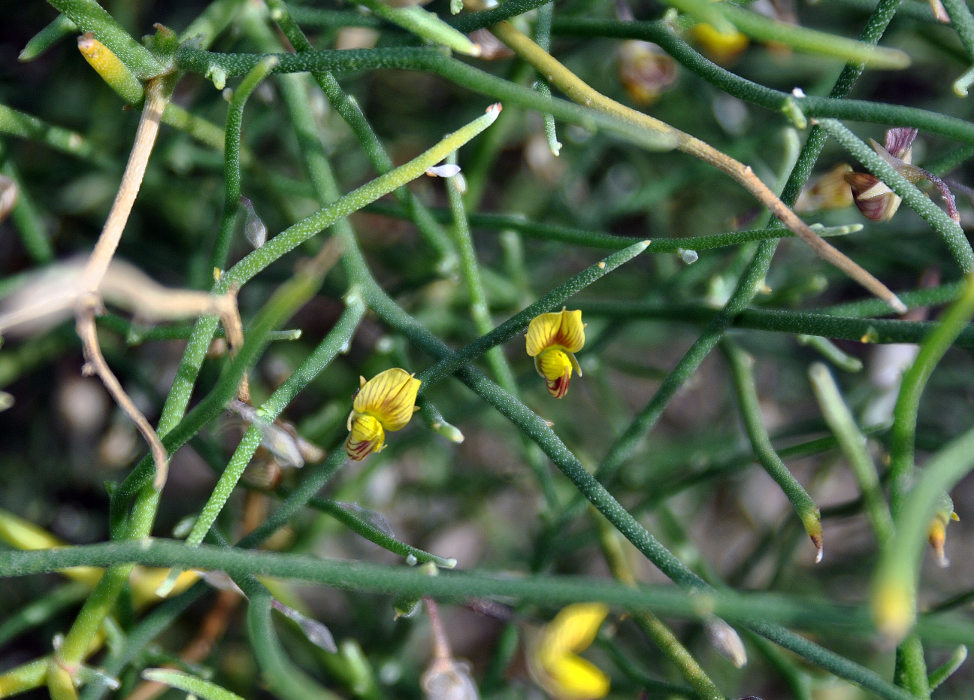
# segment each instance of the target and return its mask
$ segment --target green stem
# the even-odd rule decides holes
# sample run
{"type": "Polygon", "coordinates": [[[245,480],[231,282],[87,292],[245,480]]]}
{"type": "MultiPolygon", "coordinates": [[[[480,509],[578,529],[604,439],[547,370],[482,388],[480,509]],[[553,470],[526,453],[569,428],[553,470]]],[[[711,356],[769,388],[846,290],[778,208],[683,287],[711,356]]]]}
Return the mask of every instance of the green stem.
{"type": "Polygon", "coordinates": [[[0,697],[7,697],[25,692],[32,689],[41,687],[45,682],[48,674],[49,658],[43,657],[26,663],[3,672],[0,676],[0,697]]]}
{"type": "Polygon", "coordinates": [[[894,412],[894,421],[892,429],[891,460],[890,470],[891,476],[890,501],[894,517],[898,519],[898,513],[905,503],[905,494],[910,487],[914,472],[915,442],[920,400],[927,382],[943,355],[955,343],[962,332],[971,330],[967,323],[974,313],[974,275],[968,277],[962,296],[947,311],[923,342],[914,364],[904,373],[894,412]]]}
{"type": "Polygon", "coordinates": [[[144,679],[164,684],[175,689],[184,691],[188,694],[208,700],[243,700],[242,697],[218,685],[191,674],[170,669],[158,668],[151,668],[143,671],[141,675],[144,679]]]}
{"type": "MultiPolygon", "coordinates": [[[[475,248],[472,239],[465,206],[457,177],[447,180],[447,193],[453,220],[454,243],[460,255],[460,269],[470,300],[470,312],[476,332],[484,337],[490,334],[494,327],[482,281],[475,248]]],[[[549,509],[557,508],[558,501],[548,468],[543,459],[525,437],[521,436],[528,462],[537,479],[549,509]]],[[[497,345],[484,352],[486,361],[498,385],[512,395],[517,395],[516,380],[502,349],[497,345]]],[[[455,164],[457,159],[453,153],[448,162],[455,164]]]]}
{"type": "Polygon", "coordinates": [[[113,162],[103,150],[81,134],[61,127],[49,124],[34,116],[0,104],[0,132],[21,138],[33,140],[106,169],[113,168],[113,162]]]}
{"type": "MultiPolygon", "coordinates": [[[[473,227],[499,231],[516,231],[530,237],[601,249],[621,249],[633,244],[633,238],[599,231],[527,219],[523,215],[488,212],[468,212],[467,217],[473,227]]],[[[675,253],[682,249],[700,252],[724,247],[739,246],[745,243],[765,240],[794,237],[794,233],[777,223],[765,228],[672,238],[658,237],[652,239],[646,253],[675,253]]],[[[863,230],[861,223],[830,227],[813,227],[819,235],[826,237],[846,235],[863,230]]],[[[397,218],[408,218],[408,214],[401,208],[379,203],[367,207],[367,211],[397,218]]],[[[450,213],[443,209],[431,209],[429,214],[441,221],[449,220],[450,213]]]]}
{"type": "Polygon", "coordinates": [[[890,512],[879,483],[878,473],[869,452],[866,440],[844,400],[836,383],[826,366],[820,363],[812,363],[808,372],[810,380],[821,410],[851,468],[862,493],[864,507],[880,548],[884,547],[893,533],[893,525],[890,512]]]}
{"type": "Polygon", "coordinates": [[[163,72],[163,68],[150,51],[139,43],[104,9],[94,0],[48,0],[51,5],[72,21],[81,33],[92,32],[99,41],[110,49],[123,63],[141,79],[145,80],[157,76],[163,72]]]}
{"type": "Polygon", "coordinates": [[[240,157],[241,135],[244,108],[249,97],[276,65],[276,59],[270,57],[258,63],[244,78],[234,92],[228,107],[224,135],[224,186],[225,196],[219,231],[211,255],[210,268],[220,269],[224,267],[228,254],[240,207],[241,186],[240,181],[240,157]]]}
{"type": "MultiPolygon", "coordinates": [[[[316,81],[329,103],[348,125],[361,145],[373,167],[381,174],[393,169],[393,162],[357,102],[350,98],[330,71],[311,71],[312,78],[316,81]]],[[[456,254],[450,245],[446,234],[417,197],[406,186],[394,190],[394,195],[416,225],[421,234],[439,258],[436,269],[443,274],[449,274],[456,266],[456,254]]],[[[313,52],[312,46],[292,17],[288,8],[282,0],[268,0],[274,20],[298,53],[313,52]]],[[[312,150],[306,153],[306,158],[321,148],[319,140],[317,147],[311,144],[312,150]]],[[[306,122],[295,119],[295,128],[306,122]]],[[[307,123],[313,127],[313,120],[307,123]]]]}
{"type": "Polygon", "coordinates": [[[849,63],[861,64],[874,69],[897,69],[909,67],[910,62],[909,55],[899,50],[880,47],[814,30],[798,25],[779,21],[729,3],[713,6],[739,30],[752,38],[783,43],[797,50],[835,57],[849,63]]]}
{"type": "Polygon", "coordinates": [[[753,369],[753,358],[731,342],[724,340],[721,345],[730,367],[740,412],[756,457],[769,476],[779,485],[794,508],[817,552],[816,562],[821,561],[823,554],[823,536],[819,509],[805,489],[791,473],[774,449],[762,418],[753,369]]]}
{"type": "MultiPolygon", "coordinates": [[[[938,326],[935,322],[906,321],[831,315],[831,313],[750,308],[740,312],[729,326],[792,334],[800,333],[872,344],[905,343],[918,343],[938,326]]],[[[688,323],[713,324],[722,315],[710,307],[697,304],[678,304],[664,305],[658,302],[631,302],[594,300],[579,300],[576,305],[586,314],[614,320],[649,319],[662,319],[688,323]]],[[[963,328],[954,343],[960,347],[974,347],[974,328],[963,328]]],[[[936,298],[953,296],[948,287],[936,298]]],[[[925,305],[920,301],[917,306],[925,305]]]]}
{"type": "MultiPolygon", "coordinates": [[[[723,700],[724,696],[690,652],[679,640],[664,622],[647,610],[634,613],[634,620],[643,632],[677,668],[682,676],[699,695],[703,700],[723,700]]],[[[601,549],[614,578],[625,585],[636,586],[636,581],[617,533],[607,521],[597,514],[593,514],[599,537],[601,549]]]]}
{"type": "Polygon", "coordinates": [[[30,39],[18,56],[18,61],[27,62],[34,60],[39,57],[55,44],[64,38],[78,33],[77,26],[66,16],[60,14],[30,39]]]}
{"type": "MultiPolygon", "coordinates": [[[[346,345],[354,334],[365,312],[365,306],[359,298],[354,296],[348,299],[348,306],[331,331],[295,371],[256,411],[266,427],[279,416],[294,397],[325,369],[346,345]]],[[[219,479],[186,540],[191,545],[201,544],[235,488],[261,441],[263,427],[255,423],[249,427],[219,479]]],[[[287,294],[289,283],[282,286],[278,293],[287,294]]],[[[311,297],[302,292],[300,303],[311,297]]],[[[297,303],[291,308],[297,308],[297,303]]]]}
{"type": "Polygon", "coordinates": [[[959,37],[970,62],[974,65],[974,17],[966,3],[961,0],[941,0],[944,8],[951,20],[951,24],[959,37]]]}
{"type": "Polygon", "coordinates": [[[357,534],[381,547],[402,557],[408,561],[422,564],[427,562],[431,562],[442,568],[449,569],[455,568],[457,564],[457,559],[441,557],[411,546],[397,540],[371,524],[355,515],[334,501],[316,498],[312,498],[308,503],[311,507],[329,515],[357,534]]]}

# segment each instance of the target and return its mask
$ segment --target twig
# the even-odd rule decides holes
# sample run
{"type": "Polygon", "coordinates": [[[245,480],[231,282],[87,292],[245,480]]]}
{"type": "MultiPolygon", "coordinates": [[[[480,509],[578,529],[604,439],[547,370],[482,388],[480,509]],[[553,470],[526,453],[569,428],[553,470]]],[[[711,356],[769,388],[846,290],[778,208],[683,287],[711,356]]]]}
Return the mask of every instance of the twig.
{"type": "Polygon", "coordinates": [[[558,87],[573,101],[622,119],[639,128],[674,138],[678,149],[696,157],[726,173],[751,193],[819,256],[839,269],[886,303],[898,313],[905,313],[907,308],[897,296],[869,272],[821,238],[768,188],[753,172],[751,168],[706,143],[666,123],[625,106],[603,95],[592,88],[525,35],[505,21],[493,26],[491,31],[550,82],[558,87]]]}
{"type": "Polygon", "coordinates": [[[162,81],[156,78],[147,84],[145,104],[127,166],[107,220],[82,274],[81,287],[82,292],[75,312],[77,332],[82,341],[85,359],[84,374],[97,374],[116,402],[135,424],[150,447],[156,467],[154,487],[161,491],[166,479],[168,470],[168,454],[154,429],[128,396],[104,359],[98,341],[94,320],[96,311],[100,306],[99,287],[110,265],[141,184],[158,131],[162,113],[167,100],[162,81]]]}

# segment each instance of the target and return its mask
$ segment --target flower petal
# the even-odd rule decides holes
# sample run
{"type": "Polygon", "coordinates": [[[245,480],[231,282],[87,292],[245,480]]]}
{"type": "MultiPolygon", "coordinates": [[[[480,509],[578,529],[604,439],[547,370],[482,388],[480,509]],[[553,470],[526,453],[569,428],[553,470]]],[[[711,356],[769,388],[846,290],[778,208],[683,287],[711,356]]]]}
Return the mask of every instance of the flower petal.
{"type": "Polygon", "coordinates": [[[545,378],[549,394],[555,398],[563,398],[567,392],[572,374],[574,356],[556,347],[552,347],[543,351],[535,359],[536,370],[545,378]]]}
{"type": "Polygon", "coordinates": [[[802,192],[794,207],[797,212],[808,212],[829,209],[846,208],[854,202],[849,185],[845,179],[845,175],[852,172],[851,165],[843,163],[817,178],[813,183],[802,192]]]}
{"type": "Polygon", "coordinates": [[[550,666],[544,668],[547,677],[545,687],[552,695],[560,700],[593,700],[604,697],[608,694],[610,687],[610,680],[599,668],[590,662],[578,656],[569,654],[561,657],[550,666]]]}
{"type": "Polygon", "coordinates": [[[894,157],[909,163],[910,161],[912,145],[918,133],[918,129],[907,127],[890,128],[886,131],[884,148],[887,152],[894,157]]]}
{"type": "Polygon", "coordinates": [[[526,349],[528,356],[535,357],[545,349],[557,345],[570,352],[578,352],[584,346],[584,324],[582,323],[580,310],[567,311],[564,307],[560,312],[545,313],[534,318],[529,324],[526,340],[526,349]]]}
{"type": "Polygon", "coordinates": [[[380,373],[364,384],[356,396],[353,404],[356,412],[375,416],[386,430],[395,431],[402,429],[412,417],[420,381],[401,368],[391,368],[380,373]]]}
{"type": "Polygon", "coordinates": [[[609,610],[607,606],[601,603],[576,603],[564,607],[546,627],[541,642],[541,657],[545,658],[570,652],[579,652],[591,645],[602,623],[608,615],[609,610]]]}
{"type": "Polygon", "coordinates": [[[887,185],[871,174],[854,172],[844,175],[853,192],[855,204],[866,217],[874,221],[886,221],[890,219],[899,207],[901,199],[890,190],[887,185]]]}
{"type": "Polygon", "coordinates": [[[567,351],[572,353],[580,351],[584,345],[585,340],[584,329],[581,310],[567,311],[563,308],[561,326],[558,338],[558,344],[563,346],[567,351]]]}
{"type": "Polygon", "coordinates": [[[345,448],[348,455],[353,461],[360,461],[373,452],[380,452],[384,447],[384,432],[381,423],[374,417],[370,415],[356,415],[352,423],[350,433],[345,444],[345,448]]]}

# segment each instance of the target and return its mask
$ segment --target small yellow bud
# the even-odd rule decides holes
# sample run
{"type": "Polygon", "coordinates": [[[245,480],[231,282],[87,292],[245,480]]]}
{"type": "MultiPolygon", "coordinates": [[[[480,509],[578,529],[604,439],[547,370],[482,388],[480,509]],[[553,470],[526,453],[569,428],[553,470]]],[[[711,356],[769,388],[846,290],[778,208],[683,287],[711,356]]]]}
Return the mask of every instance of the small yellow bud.
{"type": "Polygon", "coordinates": [[[96,39],[93,33],[89,32],[78,38],[78,48],[85,59],[110,87],[114,90],[129,104],[136,104],[142,100],[144,93],[143,86],[134,73],[106,46],[96,39]]]}

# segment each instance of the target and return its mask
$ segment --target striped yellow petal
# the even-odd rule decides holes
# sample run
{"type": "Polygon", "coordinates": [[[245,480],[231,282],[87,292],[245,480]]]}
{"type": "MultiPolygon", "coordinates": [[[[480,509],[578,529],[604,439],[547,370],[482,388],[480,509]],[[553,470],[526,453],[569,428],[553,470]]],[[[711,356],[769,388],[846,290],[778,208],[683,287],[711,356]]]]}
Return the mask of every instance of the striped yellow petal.
{"type": "Polygon", "coordinates": [[[400,368],[391,368],[380,373],[364,384],[356,396],[353,405],[355,411],[360,414],[367,414],[375,417],[386,431],[396,431],[404,428],[413,415],[417,394],[421,381],[414,378],[411,374],[400,368]]]}
{"type": "Polygon", "coordinates": [[[569,352],[577,352],[581,350],[585,342],[584,329],[580,310],[567,311],[564,307],[560,312],[545,313],[534,318],[529,324],[526,340],[526,351],[529,356],[534,357],[541,353],[544,349],[557,346],[569,352]]]}
{"type": "Polygon", "coordinates": [[[345,444],[345,448],[348,455],[353,461],[360,461],[373,452],[380,452],[384,447],[384,431],[382,425],[375,417],[368,415],[356,415],[352,421],[350,432],[345,444]]]}

